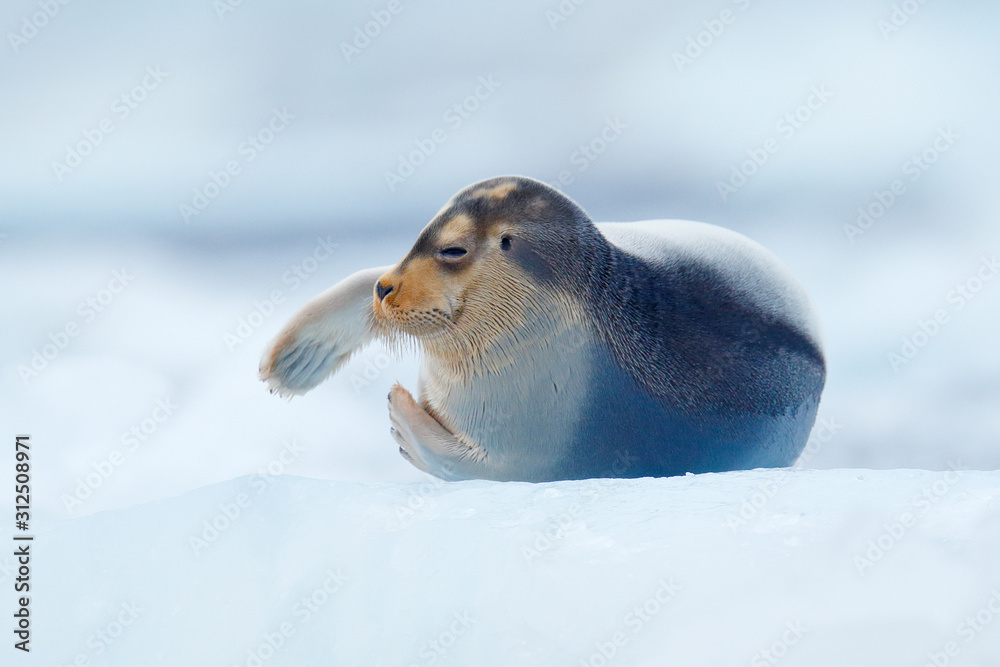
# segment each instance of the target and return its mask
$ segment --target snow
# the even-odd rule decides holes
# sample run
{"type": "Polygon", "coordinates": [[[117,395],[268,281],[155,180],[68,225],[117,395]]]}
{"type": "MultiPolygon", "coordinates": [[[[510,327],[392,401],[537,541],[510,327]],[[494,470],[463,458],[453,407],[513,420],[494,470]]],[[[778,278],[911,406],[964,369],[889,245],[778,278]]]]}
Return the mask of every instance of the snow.
{"type": "Polygon", "coordinates": [[[476,482],[347,483],[290,476],[246,476],[154,502],[46,525],[34,542],[37,583],[32,664],[70,665],[82,655],[94,665],[433,665],[662,665],[769,664],[763,650],[786,666],[921,664],[953,642],[958,664],[980,664],[1000,652],[1000,585],[995,564],[1000,541],[1000,473],[789,469],[636,480],[594,480],[540,484],[476,482]]]}

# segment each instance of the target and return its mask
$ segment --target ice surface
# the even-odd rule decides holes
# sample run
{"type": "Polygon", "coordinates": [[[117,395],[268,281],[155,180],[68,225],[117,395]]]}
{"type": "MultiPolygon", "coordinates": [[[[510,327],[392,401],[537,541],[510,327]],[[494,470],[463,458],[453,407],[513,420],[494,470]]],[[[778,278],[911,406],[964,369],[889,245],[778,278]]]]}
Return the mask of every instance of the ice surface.
{"type": "Polygon", "coordinates": [[[601,665],[764,665],[766,650],[783,665],[920,665],[953,642],[964,665],[1000,655],[1000,576],[995,561],[1000,545],[1000,473],[792,469],[633,480],[596,480],[539,484],[477,482],[393,484],[344,483],[287,476],[244,476],[161,501],[44,525],[35,541],[34,650],[26,664],[68,665],[83,655],[95,665],[601,665]]]}

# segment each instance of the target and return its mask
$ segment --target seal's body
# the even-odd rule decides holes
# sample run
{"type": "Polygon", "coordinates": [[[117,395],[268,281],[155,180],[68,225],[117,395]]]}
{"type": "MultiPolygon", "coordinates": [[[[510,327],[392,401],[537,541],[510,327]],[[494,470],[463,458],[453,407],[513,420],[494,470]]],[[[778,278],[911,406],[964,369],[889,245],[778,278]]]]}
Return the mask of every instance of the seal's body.
{"type": "Polygon", "coordinates": [[[678,221],[594,224],[578,206],[556,191],[531,179],[504,177],[473,185],[459,193],[427,226],[410,252],[397,266],[359,272],[312,301],[286,327],[265,354],[260,373],[275,391],[299,394],[318,384],[372,337],[416,339],[423,351],[418,403],[398,384],[390,394],[390,415],[401,452],[419,468],[446,479],[478,478],[533,481],[598,477],[639,477],[791,465],[801,452],[814,421],[825,373],[818,333],[806,295],[786,269],[768,251],[737,233],[701,223],[678,221]]]}

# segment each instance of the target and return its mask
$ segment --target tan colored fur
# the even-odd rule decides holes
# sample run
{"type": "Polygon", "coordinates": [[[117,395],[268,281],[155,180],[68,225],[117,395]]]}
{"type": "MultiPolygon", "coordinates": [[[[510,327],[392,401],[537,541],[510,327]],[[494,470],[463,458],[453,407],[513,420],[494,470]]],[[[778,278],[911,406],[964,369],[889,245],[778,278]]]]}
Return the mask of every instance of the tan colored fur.
{"type": "Polygon", "coordinates": [[[470,198],[488,198],[495,201],[503,200],[512,192],[517,189],[517,184],[513,182],[506,182],[490,187],[485,187],[474,190],[469,194],[470,198]]]}
{"type": "Polygon", "coordinates": [[[455,215],[445,222],[437,236],[441,246],[448,246],[463,242],[471,242],[475,231],[475,224],[471,217],[463,212],[455,215]]]}
{"type": "MultiPolygon", "coordinates": [[[[375,331],[385,338],[398,344],[399,333],[416,338],[425,352],[436,359],[452,381],[459,382],[474,374],[488,372],[497,373],[515,363],[518,343],[538,335],[524,330],[526,312],[545,313],[555,331],[579,321],[579,308],[567,297],[559,297],[549,290],[543,296],[531,278],[499,252],[501,237],[508,225],[496,224],[479,243],[485,245],[467,265],[455,272],[445,267],[435,257],[425,254],[409,257],[383,276],[382,283],[394,288],[381,302],[375,297],[373,310],[375,331]]],[[[471,222],[464,213],[442,225],[432,239],[436,248],[450,246],[455,232],[464,235],[471,222]]]]}

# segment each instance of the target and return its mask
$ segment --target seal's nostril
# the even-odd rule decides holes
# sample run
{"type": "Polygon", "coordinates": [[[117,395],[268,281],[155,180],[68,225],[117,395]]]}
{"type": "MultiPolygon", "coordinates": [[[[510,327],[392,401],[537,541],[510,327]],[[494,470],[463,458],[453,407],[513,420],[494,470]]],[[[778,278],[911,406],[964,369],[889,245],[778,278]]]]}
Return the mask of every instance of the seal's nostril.
{"type": "Polygon", "coordinates": [[[384,285],[379,280],[375,287],[379,300],[383,300],[387,295],[393,291],[393,285],[384,285]]]}

